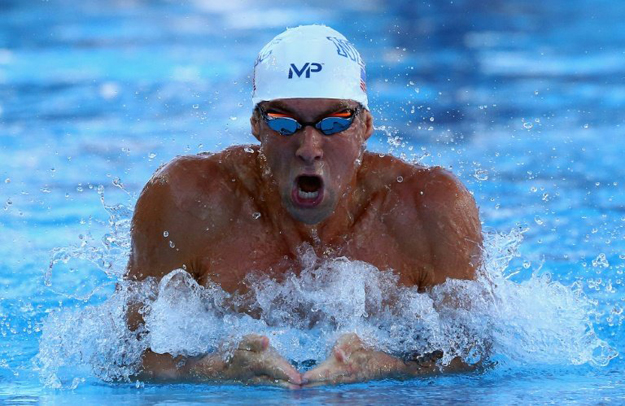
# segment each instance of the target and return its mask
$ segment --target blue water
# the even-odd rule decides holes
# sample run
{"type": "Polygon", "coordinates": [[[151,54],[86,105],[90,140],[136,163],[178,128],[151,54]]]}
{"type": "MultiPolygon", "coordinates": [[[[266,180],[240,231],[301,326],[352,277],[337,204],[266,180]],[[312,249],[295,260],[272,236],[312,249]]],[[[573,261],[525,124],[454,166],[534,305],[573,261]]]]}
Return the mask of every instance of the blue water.
{"type": "Polygon", "coordinates": [[[1,0],[0,7],[0,375],[0,400],[9,403],[243,403],[451,403],[498,404],[555,403],[625,403],[624,363],[625,171],[623,164],[625,113],[625,2],[615,1],[392,1],[317,1],[305,4],[281,1],[40,1],[1,0]],[[138,193],[155,169],[177,155],[218,150],[228,145],[254,142],[249,132],[251,69],[257,51],[286,26],[323,22],[342,32],[356,44],[367,64],[371,107],[378,128],[368,147],[427,164],[449,167],[475,195],[487,235],[513,235],[496,246],[502,256],[512,246],[501,276],[510,283],[499,294],[557,315],[558,306],[571,310],[582,321],[566,322],[565,317],[545,320],[532,309],[514,309],[526,319],[492,318],[510,324],[501,330],[499,364],[487,372],[394,382],[390,381],[293,391],[261,387],[108,383],[97,378],[86,362],[63,372],[61,390],[45,384],[50,371],[41,366],[41,351],[52,349],[43,334],[60,333],[60,350],[50,362],[75,361],[76,354],[63,353],[73,341],[51,322],[50,314],[66,317],[107,303],[123,270],[127,246],[127,222],[138,193]],[[586,327],[607,347],[578,361],[566,351],[576,347],[576,331],[570,327],[586,327]],[[560,340],[550,357],[541,341],[541,329],[548,327],[560,340]],[[522,335],[538,325],[534,341],[522,335]]]}

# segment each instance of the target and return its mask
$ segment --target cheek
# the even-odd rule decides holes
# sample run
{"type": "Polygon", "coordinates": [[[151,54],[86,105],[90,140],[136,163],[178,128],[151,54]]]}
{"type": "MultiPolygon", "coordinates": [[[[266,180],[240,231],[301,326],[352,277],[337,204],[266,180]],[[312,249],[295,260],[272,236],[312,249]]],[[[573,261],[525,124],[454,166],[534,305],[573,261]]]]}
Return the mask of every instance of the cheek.
{"type": "Polygon", "coordinates": [[[354,142],[346,142],[332,146],[327,149],[326,160],[331,161],[332,163],[332,167],[338,172],[347,172],[355,168],[355,162],[361,154],[361,144],[354,142]]]}
{"type": "Polygon", "coordinates": [[[261,152],[265,155],[269,169],[271,170],[272,176],[277,177],[288,173],[290,148],[288,144],[279,142],[275,139],[270,141],[266,141],[261,147],[261,152]]]}

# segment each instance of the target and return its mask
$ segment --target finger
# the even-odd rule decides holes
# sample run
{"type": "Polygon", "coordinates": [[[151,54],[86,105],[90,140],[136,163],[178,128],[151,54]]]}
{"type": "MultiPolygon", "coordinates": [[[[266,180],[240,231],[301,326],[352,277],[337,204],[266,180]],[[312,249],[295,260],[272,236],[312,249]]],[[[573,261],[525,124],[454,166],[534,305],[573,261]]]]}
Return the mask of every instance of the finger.
{"type": "Polygon", "coordinates": [[[238,349],[246,351],[259,352],[265,351],[269,346],[269,340],[266,336],[251,334],[243,337],[243,338],[239,344],[238,349]]]}
{"type": "Polygon", "coordinates": [[[301,389],[301,385],[292,383],[282,380],[278,380],[272,379],[267,376],[256,376],[248,381],[249,384],[254,385],[265,385],[276,386],[294,390],[295,389],[301,389]]]}
{"type": "Polygon", "coordinates": [[[349,333],[341,336],[337,341],[333,348],[333,352],[334,356],[338,361],[342,362],[348,360],[351,354],[358,351],[363,350],[367,350],[367,348],[360,338],[354,333],[349,333]]]}
{"type": "Polygon", "coordinates": [[[308,385],[316,383],[335,383],[339,377],[349,375],[350,371],[350,366],[341,361],[338,361],[335,356],[337,352],[342,353],[338,351],[334,351],[332,356],[315,368],[305,373],[302,377],[302,383],[308,385]]]}
{"type": "Polygon", "coordinates": [[[301,374],[285,359],[274,349],[271,346],[268,351],[265,352],[260,360],[259,369],[258,371],[272,378],[289,382],[297,385],[301,385],[302,379],[301,374]]]}

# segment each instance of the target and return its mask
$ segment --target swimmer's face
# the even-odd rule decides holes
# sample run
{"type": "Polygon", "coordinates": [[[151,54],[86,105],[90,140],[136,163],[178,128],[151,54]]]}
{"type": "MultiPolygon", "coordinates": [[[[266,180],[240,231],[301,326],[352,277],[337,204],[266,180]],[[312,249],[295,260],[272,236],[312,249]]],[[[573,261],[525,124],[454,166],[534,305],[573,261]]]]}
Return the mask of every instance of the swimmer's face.
{"type": "MultiPolygon", "coordinates": [[[[372,117],[366,109],[360,109],[349,128],[343,131],[330,135],[325,135],[313,126],[306,126],[291,135],[283,135],[271,129],[256,110],[251,120],[252,132],[261,142],[261,151],[265,158],[272,178],[278,188],[283,205],[295,220],[308,224],[317,224],[330,216],[334,211],[340,199],[349,192],[359,166],[364,150],[364,143],[373,132],[372,117]]],[[[266,114],[274,117],[285,116],[290,117],[302,123],[315,123],[324,118],[332,116],[347,117],[358,107],[358,103],[350,100],[324,99],[280,99],[261,103],[261,107],[266,114]]]]}

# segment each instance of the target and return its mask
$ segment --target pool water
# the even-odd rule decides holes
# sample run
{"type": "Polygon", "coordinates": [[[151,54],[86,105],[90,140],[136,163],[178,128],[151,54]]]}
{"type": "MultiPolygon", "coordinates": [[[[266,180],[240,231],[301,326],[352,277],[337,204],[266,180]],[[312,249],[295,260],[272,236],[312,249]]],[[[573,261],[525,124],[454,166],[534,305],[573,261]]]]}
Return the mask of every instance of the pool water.
{"type": "MultiPolygon", "coordinates": [[[[565,403],[625,403],[624,363],[625,171],[623,166],[625,107],[625,3],[609,0],[448,2],[368,0],[337,2],[235,1],[28,1],[4,0],[0,5],[0,208],[0,401],[11,404],[251,403],[281,404],[376,403],[502,404],[565,403]],[[319,297],[278,295],[289,286],[259,285],[259,297],[269,304],[285,299],[291,305],[324,304],[340,285],[362,294],[342,307],[319,308],[331,330],[311,331],[288,327],[275,313],[273,322],[215,318],[219,309],[198,315],[206,326],[178,337],[156,331],[150,339],[179,352],[199,351],[223,338],[216,331],[241,335],[252,330],[264,332],[293,360],[323,358],[338,332],[353,330],[388,350],[402,349],[390,326],[441,333],[448,342],[450,328],[458,328],[458,337],[493,344],[495,366],[483,372],[400,381],[387,381],[290,391],[275,388],[226,385],[158,385],[140,382],[114,383],[108,381],[129,371],[120,359],[134,349],[118,345],[123,332],[115,288],[124,269],[128,248],[128,224],[138,193],[157,167],[178,155],[219,150],[229,145],[255,142],[249,131],[252,64],[259,49],[286,26],[322,22],[344,33],[358,48],[367,64],[369,97],[377,128],[368,148],[424,164],[448,167],[469,187],[479,205],[488,244],[488,258],[481,281],[460,288],[474,298],[492,281],[496,287],[471,317],[428,313],[423,301],[435,298],[411,297],[362,263],[325,263],[317,270],[327,280],[319,297]],[[406,298],[404,309],[420,309],[418,327],[406,321],[414,314],[405,311],[390,315],[379,309],[369,317],[371,292],[378,288],[406,298]]],[[[194,315],[193,310],[162,300],[153,325],[168,325],[194,315]]]]}

